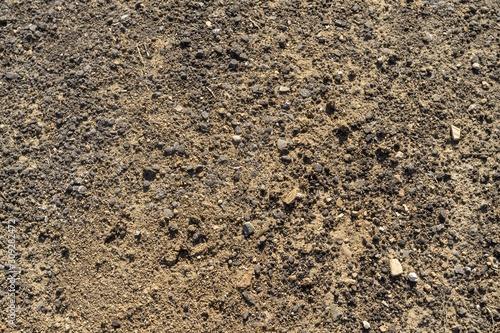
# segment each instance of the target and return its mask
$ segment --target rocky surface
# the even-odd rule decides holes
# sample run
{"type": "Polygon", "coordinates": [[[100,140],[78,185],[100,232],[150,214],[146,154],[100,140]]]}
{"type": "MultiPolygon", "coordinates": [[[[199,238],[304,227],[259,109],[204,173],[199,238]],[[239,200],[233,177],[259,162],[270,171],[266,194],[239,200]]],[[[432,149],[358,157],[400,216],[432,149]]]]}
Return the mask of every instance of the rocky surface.
{"type": "MultiPolygon", "coordinates": [[[[22,272],[16,286],[17,328],[8,327],[8,279],[1,280],[1,331],[50,332],[379,332],[495,332],[500,330],[498,262],[500,258],[500,120],[499,110],[500,4],[494,0],[410,1],[156,1],[47,1],[7,0],[0,4],[0,216],[2,249],[7,248],[9,221],[16,220],[17,262],[22,272]],[[389,260],[398,258],[403,274],[391,276],[389,260]],[[409,280],[408,273],[414,273],[419,282],[409,280]]],[[[8,277],[5,250],[0,257],[8,277]]]]}

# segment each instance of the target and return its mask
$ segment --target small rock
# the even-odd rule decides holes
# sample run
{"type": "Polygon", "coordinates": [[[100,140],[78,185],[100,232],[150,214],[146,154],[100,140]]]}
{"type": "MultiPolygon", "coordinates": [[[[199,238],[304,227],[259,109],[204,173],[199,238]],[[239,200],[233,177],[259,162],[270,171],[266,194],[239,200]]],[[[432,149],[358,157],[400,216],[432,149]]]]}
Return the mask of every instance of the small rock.
{"type": "Polygon", "coordinates": [[[238,144],[242,141],[242,137],[239,135],[236,135],[232,136],[232,139],[233,143],[238,144]]]}
{"type": "Polygon", "coordinates": [[[458,266],[455,266],[454,270],[456,274],[464,275],[465,273],[465,272],[462,266],[460,265],[456,265],[458,266]]]}
{"type": "Polygon", "coordinates": [[[283,198],[283,202],[288,205],[290,205],[296,199],[298,194],[299,194],[298,190],[295,188],[294,188],[283,198]]]}
{"type": "Polygon", "coordinates": [[[313,284],[313,280],[309,277],[307,277],[303,279],[300,284],[302,285],[300,286],[312,286],[313,284]]]}
{"type": "Polygon", "coordinates": [[[342,208],[343,206],[343,200],[339,197],[336,201],[336,205],[338,208],[342,208]]]}
{"type": "Polygon", "coordinates": [[[306,98],[310,97],[311,93],[311,91],[307,89],[302,89],[299,91],[300,95],[304,98],[306,98]]]}
{"type": "Polygon", "coordinates": [[[279,88],[279,92],[285,93],[283,92],[289,92],[290,90],[290,88],[286,86],[280,86],[279,88]]]}
{"type": "Polygon", "coordinates": [[[363,324],[363,328],[366,330],[369,330],[371,327],[369,322],[367,321],[363,321],[362,324],[363,324]]]}
{"type": "Polygon", "coordinates": [[[255,231],[255,227],[249,222],[245,222],[243,225],[243,231],[244,235],[248,237],[248,236],[252,235],[255,231]]]}
{"type": "Polygon", "coordinates": [[[342,313],[339,308],[335,305],[332,305],[331,309],[330,310],[330,314],[333,320],[334,321],[338,320],[342,315],[342,313]]]}
{"type": "Polygon", "coordinates": [[[431,232],[436,233],[440,232],[445,229],[445,226],[443,224],[439,224],[434,226],[433,226],[430,228],[431,232]]]}
{"type": "Polygon", "coordinates": [[[287,141],[286,141],[282,139],[278,139],[277,144],[278,150],[281,151],[285,150],[286,149],[288,145],[287,141]]]}
{"type": "Polygon", "coordinates": [[[252,283],[253,274],[252,270],[249,270],[240,276],[240,277],[236,283],[236,288],[241,289],[245,289],[250,287],[252,283]]]}
{"type": "Polygon", "coordinates": [[[196,58],[199,59],[203,59],[205,55],[203,50],[198,50],[195,55],[196,58]]]}
{"type": "Polygon", "coordinates": [[[447,217],[447,215],[446,210],[442,209],[441,208],[439,215],[439,219],[441,222],[445,222],[447,217]]]}
{"type": "Polygon", "coordinates": [[[245,301],[246,302],[251,305],[255,305],[256,301],[254,296],[251,293],[247,292],[242,292],[242,296],[245,301]]]}
{"type": "Polygon", "coordinates": [[[414,283],[418,281],[419,278],[418,277],[416,273],[412,272],[410,273],[409,274],[408,279],[409,281],[414,283]]]}
{"type": "Polygon", "coordinates": [[[232,59],[229,64],[229,68],[234,71],[236,71],[238,68],[238,61],[236,59],[232,59]]]}
{"type": "Polygon", "coordinates": [[[472,64],[472,69],[477,71],[478,70],[480,69],[480,64],[476,62],[472,64]]]}
{"type": "Polygon", "coordinates": [[[395,154],[395,158],[398,159],[403,159],[404,157],[404,153],[400,151],[399,151],[395,154]]]}
{"type": "Polygon", "coordinates": [[[19,74],[12,72],[6,72],[5,74],[5,78],[8,80],[14,80],[18,78],[19,78],[19,74]]]}
{"type": "Polygon", "coordinates": [[[460,139],[460,129],[457,127],[453,125],[450,126],[450,131],[451,139],[454,141],[459,141],[460,139]]]}
{"type": "Polygon", "coordinates": [[[185,47],[189,47],[191,44],[191,40],[188,38],[184,38],[186,39],[182,39],[180,43],[180,46],[184,48],[185,47]]]}
{"type": "Polygon", "coordinates": [[[393,277],[401,275],[403,272],[402,266],[398,259],[390,259],[390,263],[389,261],[390,267],[390,273],[393,277]]]}
{"type": "Polygon", "coordinates": [[[459,307],[457,310],[457,314],[462,317],[466,315],[467,311],[464,307],[459,307]]]}
{"type": "Polygon", "coordinates": [[[169,209],[165,209],[164,212],[164,217],[167,219],[171,219],[174,215],[173,211],[169,209]]]}
{"type": "Polygon", "coordinates": [[[170,224],[169,224],[168,228],[171,233],[175,233],[178,232],[178,228],[179,230],[177,223],[172,223],[170,224]]]}

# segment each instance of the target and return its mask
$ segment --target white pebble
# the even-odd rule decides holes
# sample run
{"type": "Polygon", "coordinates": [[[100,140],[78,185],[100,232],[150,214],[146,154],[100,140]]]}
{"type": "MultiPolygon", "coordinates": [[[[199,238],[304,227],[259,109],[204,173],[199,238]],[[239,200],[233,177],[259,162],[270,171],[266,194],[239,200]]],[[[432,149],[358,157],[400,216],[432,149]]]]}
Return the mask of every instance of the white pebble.
{"type": "Polygon", "coordinates": [[[419,279],[416,273],[412,272],[410,274],[409,272],[408,278],[410,282],[417,282],[419,279]]]}

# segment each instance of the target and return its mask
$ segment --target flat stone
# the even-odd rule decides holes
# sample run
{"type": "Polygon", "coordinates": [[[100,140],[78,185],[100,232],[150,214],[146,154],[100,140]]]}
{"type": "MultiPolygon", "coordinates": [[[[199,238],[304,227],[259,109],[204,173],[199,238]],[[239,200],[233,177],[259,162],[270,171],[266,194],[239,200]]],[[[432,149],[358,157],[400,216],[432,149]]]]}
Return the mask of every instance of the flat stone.
{"type": "Polygon", "coordinates": [[[290,90],[290,88],[286,86],[280,86],[279,89],[279,91],[283,93],[285,92],[289,92],[290,90]]]}
{"type": "Polygon", "coordinates": [[[343,201],[340,197],[339,198],[338,197],[336,201],[336,205],[338,208],[342,208],[344,204],[343,205],[343,201]]]}
{"type": "Polygon", "coordinates": [[[6,72],[5,74],[5,78],[8,80],[14,80],[20,77],[19,74],[12,72],[6,72]]]}
{"type": "Polygon", "coordinates": [[[459,128],[453,125],[450,126],[450,131],[451,139],[454,141],[458,141],[460,140],[461,132],[459,128]]]}
{"type": "Polygon", "coordinates": [[[245,289],[250,287],[252,282],[253,274],[252,270],[249,270],[240,275],[240,276],[235,285],[237,289],[245,289]]]}
{"type": "Polygon", "coordinates": [[[398,259],[390,259],[390,263],[389,261],[390,267],[390,273],[393,277],[401,275],[403,273],[403,269],[401,264],[398,259]]]}
{"type": "Polygon", "coordinates": [[[283,198],[283,202],[288,205],[290,205],[296,199],[299,192],[298,191],[296,188],[294,188],[283,198]]]}
{"type": "Polygon", "coordinates": [[[242,140],[242,137],[239,135],[234,135],[233,137],[232,135],[232,140],[235,144],[239,144],[242,140]]]}
{"type": "Polygon", "coordinates": [[[339,319],[342,315],[342,313],[340,309],[335,305],[331,305],[333,306],[330,309],[330,314],[332,318],[333,321],[335,321],[339,319]]]}
{"type": "Polygon", "coordinates": [[[278,150],[280,150],[281,151],[286,149],[288,145],[287,141],[286,141],[282,139],[278,139],[277,144],[278,150]]]}

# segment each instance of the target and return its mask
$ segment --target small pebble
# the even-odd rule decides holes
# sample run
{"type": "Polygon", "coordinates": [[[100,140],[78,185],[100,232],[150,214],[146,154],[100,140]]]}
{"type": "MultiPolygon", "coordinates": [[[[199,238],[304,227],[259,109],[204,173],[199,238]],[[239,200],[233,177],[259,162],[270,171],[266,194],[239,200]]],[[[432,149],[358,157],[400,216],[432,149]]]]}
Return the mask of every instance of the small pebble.
{"type": "Polygon", "coordinates": [[[464,307],[459,307],[457,310],[457,314],[462,317],[466,315],[467,311],[464,307]]]}
{"type": "Polygon", "coordinates": [[[238,68],[238,61],[234,59],[232,60],[231,60],[229,64],[229,68],[234,71],[236,71],[238,68]]]}
{"type": "Polygon", "coordinates": [[[412,272],[410,273],[409,274],[408,279],[410,282],[414,282],[414,283],[418,281],[419,278],[418,277],[416,273],[412,272]]]}
{"type": "Polygon", "coordinates": [[[344,204],[343,205],[343,201],[340,197],[339,198],[338,197],[336,201],[336,205],[338,208],[342,208],[344,204]]]}
{"type": "Polygon", "coordinates": [[[256,301],[255,296],[248,292],[242,292],[242,296],[245,301],[249,304],[251,305],[255,305],[256,301]]]}
{"type": "Polygon", "coordinates": [[[286,141],[282,139],[278,139],[277,144],[278,150],[281,151],[285,150],[286,149],[288,145],[287,141],[286,141]]]}
{"type": "Polygon", "coordinates": [[[465,272],[462,266],[460,265],[456,265],[458,266],[455,266],[454,270],[456,274],[464,275],[465,273],[465,272]]]}
{"type": "Polygon", "coordinates": [[[5,74],[5,78],[8,80],[13,80],[19,78],[19,75],[17,73],[11,72],[6,72],[5,74]]]}
{"type": "Polygon", "coordinates": [[[239,135],[236,135],[232,136],[232,139],[233,143],[238,144],[242,141],[242,137],[239,135]]]}
{"type": "Polygon", "coordinates": [[[390,273],[393,277],[401,275],[403,272],[402,266],[398,259],[390,259],[390,273]]]}
{"type": "Polygon", "coordinates": [[[297,195],[299,194],[298,190],[295,188],[294,188],[283,198],[283,202],[288,205],[290,205],[296,198],[297,200],[297,195]]]}
{"type": "Polygon", "coordinates": [[[243,225],[243,232],[245,236],[249,236],[253,234],[255,231],[255,227],[249,222],[245,222],[243,225]]]}
{"type": "Polygon", "coordinates": [[[459,128],[453,125],[451,125],[450,130],[451,139],[454,141],[458,141],[460,140],[460,136],[461,132],[459,128]]]}
{"type": "Polygon", "coordinates": [[[366,330],[369,330],[371,327],[370,323],[367,321],[363,321],[362,324],[363,324],[363,328],[366,330]]]}
{"type": "Polygon", "coordinates": [[[167,219],[169,219],[173,217],[174,216],[173,211],[169,209],[165,209],[164,212],[164,217],[167,219]]]}

